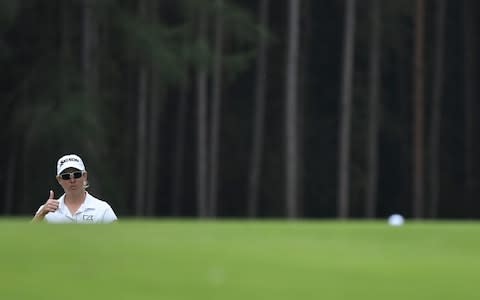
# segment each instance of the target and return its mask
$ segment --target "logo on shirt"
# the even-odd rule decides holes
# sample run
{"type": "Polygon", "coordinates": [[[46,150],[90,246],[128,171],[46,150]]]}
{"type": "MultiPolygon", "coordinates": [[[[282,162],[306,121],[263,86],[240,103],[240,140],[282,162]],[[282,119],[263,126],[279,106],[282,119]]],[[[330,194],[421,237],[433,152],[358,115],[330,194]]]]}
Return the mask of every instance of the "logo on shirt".
{"type": "Polygon", "coordinates": [[[83,220],[85,221],[89,221],[93,222],[94,221],[93,216],[95,215],[83,215],[83,220]]]}

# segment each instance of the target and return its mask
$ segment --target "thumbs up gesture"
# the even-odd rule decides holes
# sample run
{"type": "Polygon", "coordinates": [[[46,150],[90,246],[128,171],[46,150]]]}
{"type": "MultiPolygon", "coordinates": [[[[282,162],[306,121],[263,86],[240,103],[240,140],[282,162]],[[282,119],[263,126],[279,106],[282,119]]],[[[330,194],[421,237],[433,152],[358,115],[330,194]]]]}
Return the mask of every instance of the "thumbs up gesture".
{"type": "Polygon", "coordinates": [[[59,206],[59,201],[54,198],[54,193],[51,189],[50,192],[49,197],[48,199],[44,205],[43,204],[42,212],[44,215],[50,212],[53,212],[57,210],[59,206]]]}

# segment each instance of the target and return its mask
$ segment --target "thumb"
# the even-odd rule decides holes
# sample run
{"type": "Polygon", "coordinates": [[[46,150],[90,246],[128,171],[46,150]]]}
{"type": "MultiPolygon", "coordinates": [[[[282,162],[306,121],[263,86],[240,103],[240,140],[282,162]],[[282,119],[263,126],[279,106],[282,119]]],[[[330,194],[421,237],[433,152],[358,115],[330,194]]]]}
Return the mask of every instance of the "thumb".
{"type": "Polygon", "coordinates": [[[50,190],[49,200],[50,199],[54,199],[54,194],[53,190],[50,190]]]}

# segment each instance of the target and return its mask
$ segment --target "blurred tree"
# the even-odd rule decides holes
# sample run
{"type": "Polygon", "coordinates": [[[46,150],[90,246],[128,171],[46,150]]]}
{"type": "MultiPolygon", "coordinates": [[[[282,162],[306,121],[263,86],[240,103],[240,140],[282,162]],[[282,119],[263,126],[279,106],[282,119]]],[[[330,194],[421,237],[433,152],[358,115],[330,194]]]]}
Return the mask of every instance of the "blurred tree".
{"type": "MultiPolygon", "coordinates": [[[[258,44],[256,62],[256,75],[254,103],[254,111],[252,139],[252,148],[250,160],[249,183],[248,191],[247,214],[250,217],[257,217],[259,209],[260,177],[261,179],[264,136],[265,110],[266,99],[267,71],[267,41],[265,37],[265,29],[258,34],[258,44]]],[[[260,26],[268,29],[269,13],[269,0],[261,0],[258,5],[259,16],[258,17],[260,26]]]]}
{"type": "MultiPolygon", "coordinates": [[[[97,61],[98,45],[98,24],[96,16],[96,12],[95,1],[91,0],[82,0],[83,10],[83,44],[82,55],[83,77],[85,95],[85,99],[94,98],[98,95],[98,80],[99,74],[97,61]]],[[[69,12],[63,12],[66,14],[69,12]]]]}
{"type": "MultiPolygon", "coordinates": [[[[196,67],[196,81],[197,105],[196,120],[197,157],[197,185],[197,212],[199,217],[204,217],[208,216],[208,143],[207,137],[208,123],[208,113],[207,69],[208,69],[206,61],[200,61],[196,67]]],[[[208,52],[207,34],[208,28],[208,17],[206,7],[201,7],[198,11],[198,29],[197,38],[198,48],[202,55],[208,52]]]]}
{"type": "MultiPolygon", "coordinates": [[[[101,86],[100,81],[101,77],[100,64],[101,44],[100,40],[101,32],[101,22],[99,17],[102,7],[101,2],[93,0],[83,0],[80,2],[81,8],[81,34],[82,38],[81,53],[81,61],[82,91],[79,97],[72,101],[78,101],[80,118],[87,128],[79,133],[84,144],[78,151],[89,153],[82,156],[88,161],[88,165],[91,178],[101,175],[102,168],[100,164],[106,147],[103,126],[101,119],[101,109],[102,103],[100,90],[101,86]],[[82,112],[88,112],[88,114],[82,115],[82,112]],[[91,127],[95,129],[90,131],[91,127]]],[[[68,42],[69,36],[69,20],[63,20],[65,27],[64,32],[59,35],[64,35],[65,43],[61,48],[59,57],[65,56],[65,64],[60,64],[60,76],[64,75],[63,71],[68,71],[68,56],[70,51],[68,42]]],[[[60,19],[67,19],[71,13],[70,10],[75,9],[75,7],[65,8],[60,19]]],[[[103,188],[101,184],[95,184],[94,190],[97,195],[103,195],[103,188]]],[[[66,97],[59,100],[63,102],[70,97],[67,95],[62,95],[66,97]]],[[[62,90],[61,85],[59,90],[62,90]]]]}
{"type": "Polygon", "coordinates": [[[297,218],[301,216],[298,207],[299,200],[298,198],[298,163],[299,159],[298,152],[298,81],[299,55],[300,15],[300,0],[288,0],[288,28],[287,43],[285,96],[286,94],[285,114],[285,180],[286,214],[288,218],[297,218]]]}
{"type": "Polygon", "coordinates": [[[210,153],[209,160],[210,164],[209,189],[208,193],[209,197],[209,216],[214,217],[218,216],[218,203],[219,169],[220,153],[219,149],[220,145],[220,134],[222,94],[222,82],[223,60],[223,50],[224,28],[223,13],[224,9],[223,0],[215,0],[215,12],[214,16],[215,20],[214,29],[214,44],[213,55],[212,78],[212,103],[211,112],[210,135],[210,153]]]}
{"type": "MultiPolygon", "coordinates": [[[[13,127],[8,125],[4,127],[10,134],[0,134],[0,140],[10,141],[7,143],[1,143],[7,145],[4,150],[7,158],[4,174],[0,176],[0,183],[4,183],[3,188],[4,193],[3,196],[4,201],[2,209],[4,215],[11,215],[14,211],[15,193],[14,195],[17,173],[17,167],[19,156],[18,154],[20,145],[20,141],[17,135],[11,134],[13,127]]],[[[3,38],[5,33],[12,25],[20,9],[20,5],[19,1],[12,1],[1,1],[0,6],[0,64],[4,59],[8,59],[11,49],[9,49],[3,38]]],[[[2,106],[0,109],[0,116],[3,120],[7,119],[6,114],[11,114],[10,108],[12,105],[12,98],[11,96],[7,98],[3,97],[2,106]]]]}
{"type": "Polygon", "coordinates": [[[367,147],[368,173],[365,216],[368,218],[374,218],[376,214],[378,186],[378,172],[379,118],[379,99],[381,99],[381,69],[380,65],[381,59],[381,5],[379,0],[370,0],[370,14],[371,22],[369,66],[369,112],[368,135],[367,147]]]}
{"type": "Polygon", "coordinates": [[[436,0],[435,36],[434,61],[432,103],[431,111],[432,113],[430,128],[430,162],[429,166],[430,184],[430,197],[429,216],[433,218],[438,218],[438,208],[440,196],[440,186],[439,181],[441,169],[439,160],[441,147],[440,146],[441,128],[442,102],[444,82],[444,63],[445,41],[445,26],[446,4],[446,0],[436,0]]]}
{"type": "Polygon", "coordinates": [[[476,201],[476,183],[478,180],[475,176],[475,166],[478,161],[476,158],[477,152],[475,147],[476,135],[475,119],[476,111],[476,100],[478,97],[478,89],[477,85],[478,77],[478,60],[476,55],[478,47],[478,28],[476,24],[475,13],[476,1],[466,0],[463,3],[464,12],[463,17],[464,45],[464,80],[465,106],[464,113],[465,117],[464,126],[465,137],[464,174],[464,194],[466,199],[467,207],[470,211],[469,216],[478,215],[473,213],[475,209],[471,209],[476,201]]]}
{"type": "Polygon", "coordinates": [[[339,218],[348,218],[350,209],[349,201],[350,185],[350,153],[351,125],[352,103],[352,93],[353,77],[355,38],[355,0],[345,0],[345,16],[343,54],[343,71],[342,75],[341,104],[340,115],[341,113],[341,122],[339,132],[339,172],[337,213],[339,218]]]}
{"type": "MultiPolygon", "coordinates": [[[[184,188],[184,166],[186,143],[186,127],[188,107],[188,92],[190,88],[189,80],[190,80],[189,72],[187,64],[185,63],[180,65],[182,75],[180,79],[179,90],[178,103],[176,111],[175,140],[174,162],[173,171],[172,202],[172,212],[173,216],[180,216],[182,211],[182,192],[184,188]]],[[[181,49],[180,53],[183,61],[187,61],[187,56],[189,44],[189,40],[192,34],[192,29],[187,26],[183,33],[181,49]]],[[[192,18],[193,13],[191,8],[187,7],[186,6],[184,14],[185,22],[188,22],[188,18],[192,18]]]]}
{"type": "MultiPolygon", "coordinates": [[[[148,120],[147,116],[148,104],[148,96],[147,92],[148,88],[149,73],[148,70],[147,63],[144,59],[140,59],[139,71],[138,71],[137,118],[137,131],[136,135],[137,139],[136,160],[136,168],[135,177],[136,181],[135,190],[135,214],[138,216],[142,216],[145,212],[147,180],[147,124],[148,120]]],[[[148,5],[148,0],[140,0],[138,3],[138,12],[142,22],[146,22],[147,20],[149,8],[148,5]]]]}
{"type": "MultiPolygon", "coordinates": [[[[156,215],[157,203],[160,199],[157,197],[159,184],[157,183],[163,178],[159,174],[165,172],[159,165],[159,144],[160,134],[159,125],[164,108],[164,98],[166,93],[161,80],[160,75],[162,66],[158,64],[152,63],[150,69],[150,85],[149,102],[150,106],[148,110],[148,131],[147,169],[146,200],[145,215],[152,216],[156,215]]],[[[154,28],[159,26],[159,8],[161,1],[150,1],[149,2],[147,23],[154,28]]],[[[156,35],[152,35],[152,39],[157,39],[156,35]]]]}
{"type": "Polygon", "coordinates": [[[425,80],[424,69],[424,39],[425,7],[424,0],[416,0],[415,13],[415,41],[414,70],[414,124],[413,128],[414,144],[413,152],[414,156],[413,181],[414,190],[413,207],[413,218],[424,218],[424,142],[424,84],[425,80]]]}

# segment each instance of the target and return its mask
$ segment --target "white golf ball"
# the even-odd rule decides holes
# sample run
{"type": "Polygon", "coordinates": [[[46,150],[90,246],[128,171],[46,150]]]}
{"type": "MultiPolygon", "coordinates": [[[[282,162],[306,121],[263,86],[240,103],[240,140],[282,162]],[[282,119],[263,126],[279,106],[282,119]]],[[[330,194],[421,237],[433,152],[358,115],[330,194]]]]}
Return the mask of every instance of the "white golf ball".
{"type": "Polygon", "coordinates": [[[392,214],[388,219],[388,224],[392,226],[400,226],[404,224],[404,219],[402,215],[398,214],[392,214]]]}

